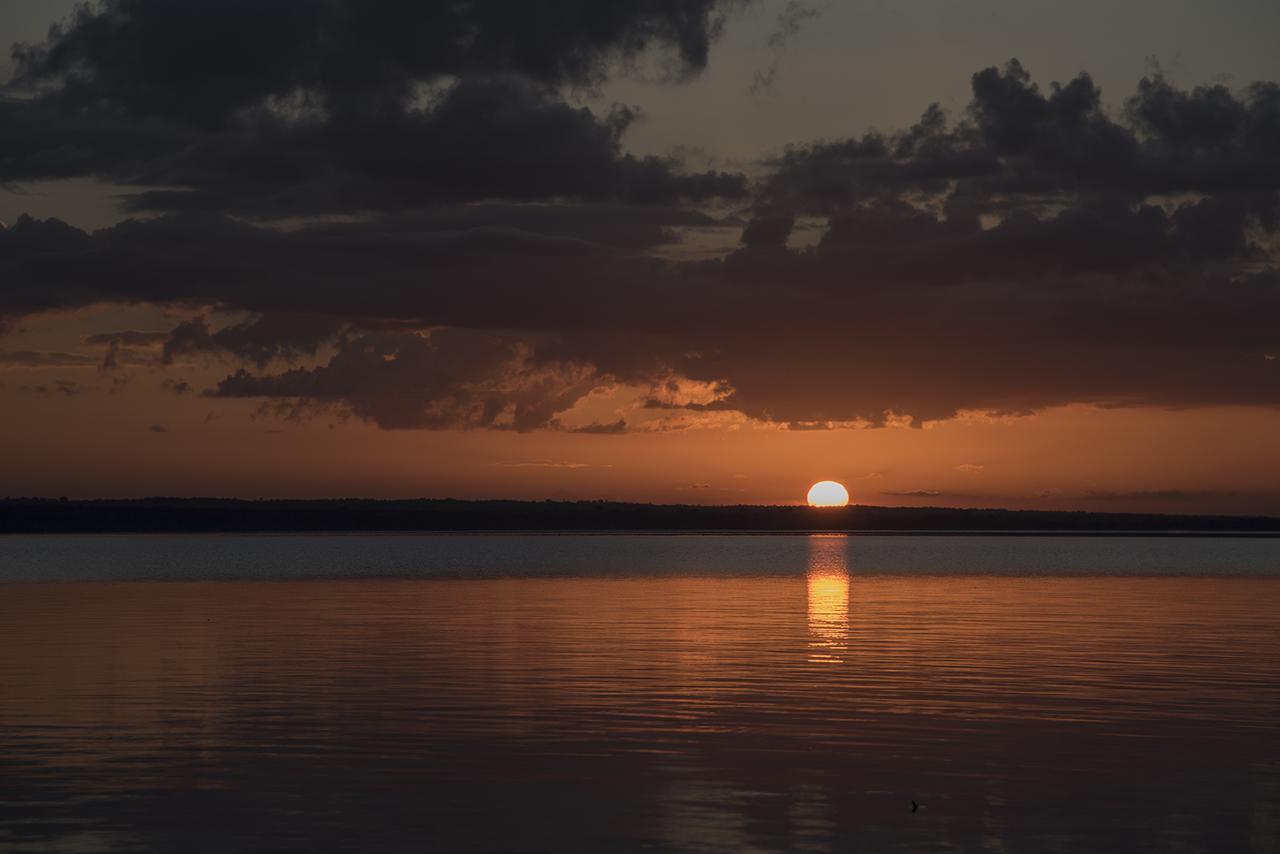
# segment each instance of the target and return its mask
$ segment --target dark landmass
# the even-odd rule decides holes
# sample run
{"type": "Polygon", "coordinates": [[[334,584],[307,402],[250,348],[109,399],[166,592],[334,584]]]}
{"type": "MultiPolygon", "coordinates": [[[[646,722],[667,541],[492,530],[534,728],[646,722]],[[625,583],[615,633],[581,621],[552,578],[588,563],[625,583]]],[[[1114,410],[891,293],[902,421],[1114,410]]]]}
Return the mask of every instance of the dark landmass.
{"type": "Polygon", "coordinates": [[[0,499],[0,533],[149,532],[496,531],[687,531],[774,532],[829,531],[902,533],[980,533],[1028,534],[1044,532],[1087,534],[1280,535],[1280,517],[1208,516],[974,509],[857,506],[817,509],[801,506],[717,506],[644,504],[598,501],[467,501],[448,499],[390,500],[346,499],[318,500],[264,500],[151,498],[134,500],[17,499],[0,499]]]}

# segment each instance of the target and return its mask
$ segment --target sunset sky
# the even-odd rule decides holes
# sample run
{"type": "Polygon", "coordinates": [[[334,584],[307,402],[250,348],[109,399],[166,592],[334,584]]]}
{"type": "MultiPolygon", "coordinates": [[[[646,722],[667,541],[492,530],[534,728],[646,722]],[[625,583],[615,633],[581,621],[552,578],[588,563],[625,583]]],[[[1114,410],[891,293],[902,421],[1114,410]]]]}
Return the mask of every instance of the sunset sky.
{"type": "Polygon", "coordinates": [[[7,0],[0,8],[0,39],[15,46],[0,68],[0,334],[0,495],[134,496],[563,498],[702,503],[800,503],[814,480],[836,479],[862,504],[1280,514],[1280,3],[1259,2],[734,2],[657,0],[428,4],[398,0],[107,0],[75,13],[70,0],[7,0]]]}

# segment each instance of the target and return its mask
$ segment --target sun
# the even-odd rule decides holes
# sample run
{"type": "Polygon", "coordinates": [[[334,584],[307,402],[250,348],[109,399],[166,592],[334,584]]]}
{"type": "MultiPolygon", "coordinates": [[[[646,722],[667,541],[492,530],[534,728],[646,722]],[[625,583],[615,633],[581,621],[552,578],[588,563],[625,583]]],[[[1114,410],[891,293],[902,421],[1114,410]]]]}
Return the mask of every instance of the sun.
{"type": "Polygon", "coordinates": [[[849,493],[843,485],[835,481],[825,480],[814,484],[809,490],[807,496],[808,506],[817,507],[843,507],[849,504],[849,493]]]}

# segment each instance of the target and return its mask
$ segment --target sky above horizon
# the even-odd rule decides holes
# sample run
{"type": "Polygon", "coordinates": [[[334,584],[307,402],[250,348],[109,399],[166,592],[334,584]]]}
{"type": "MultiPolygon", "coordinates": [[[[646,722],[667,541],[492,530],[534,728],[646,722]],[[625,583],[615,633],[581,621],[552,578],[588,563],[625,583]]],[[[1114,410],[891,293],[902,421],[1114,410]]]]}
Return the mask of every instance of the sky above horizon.
{"type": "Polygon", "coordinates": [[[856,503],[1174,512],[1280,513],[1280,53],[1280,7],[1273,3],[717,2],[559,0],[542,4],[188,0],[114,0],[77,11],[65,0],[12,0],[0,9],[0,39],[15,46],[0,75],[0,313],[0,495],[132,496],[565,498],[704,503],[799,503],[814,480],[841,480],[856,503]]]}

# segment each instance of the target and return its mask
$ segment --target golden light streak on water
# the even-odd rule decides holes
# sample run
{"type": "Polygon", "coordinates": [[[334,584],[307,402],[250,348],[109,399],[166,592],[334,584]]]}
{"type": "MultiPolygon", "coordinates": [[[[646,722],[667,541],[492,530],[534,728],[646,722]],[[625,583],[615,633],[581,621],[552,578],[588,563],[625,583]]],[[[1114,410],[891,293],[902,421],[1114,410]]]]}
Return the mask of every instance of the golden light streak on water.
{"type": "Polygon", "coordinates": [[[845,535],[814,535],[809,540],[810,554],[807,575],[807,614],[809,633],[810,662],[841,662],[848,645],[850,580],[847,563],[848,539],[845,535]]]}

